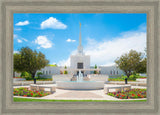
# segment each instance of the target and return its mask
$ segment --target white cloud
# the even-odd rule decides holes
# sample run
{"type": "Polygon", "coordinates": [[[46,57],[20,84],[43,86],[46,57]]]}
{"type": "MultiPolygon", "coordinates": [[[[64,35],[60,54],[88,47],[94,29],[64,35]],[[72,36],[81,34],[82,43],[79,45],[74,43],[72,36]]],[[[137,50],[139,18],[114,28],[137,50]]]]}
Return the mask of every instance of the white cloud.
{"type": "Polygon", "coordinates": [[[28,40],[19,36],[16,34],[15,35],[14,33],[13,38],[17,40],[18,43],[22,43],[23,41],[27,42],[28,40]]]}
{"type": "Polygon", "coordinates": [[[113,39],[115,40],[109,41],[99,42],[93,39],[90,39],[89,37],[87,45],[84,49],[85,53],[85,54],[90,55],[91,59],[91,65],[96,65],[94,64],[101,65],[113,65],[116,58],[121,56],[123,54],[128,52],[132,49],[137,51],[140,52],[144,52],[144,50],[146,46],[146,33],[144,32],[137,32],[130,34],[131,35],[126,34],[121,37],[117,38],[113,39]]]}
{"type": "MultiPolygon", "coordinates": [[[[59,66],[70,66],[70,57],[69,57],[66,59],[61,60],[56,64],[59,66]]],[[[77,51],[78,50],[74,50],[69,54],[72,55],[76,55],[77,51]]]]}
{"type": "Polygon", "coordinates": [[[29,23],[29,21],[27,20],[23,22],[19,22],[14,25],[18,26],[22,26],[30,24],[29,23]]]}
{"type": "Polygon", "coordinates": [[[75,42],[77,40],[73,40],[69,38],[65,41],[70,42],[75,42]]]}
{"type": "Polygon", "coordinates": [[[17,40],[18,43],[22,43],[22,40],[18,39],[17,40]]]}
{"type": "MultiPolygon", "coordinates": [[[[114,62],[116,58],[121,56],[123,54],[128,52],[132,49],[137,51],[140,52],[144,52],[144,50],[146,47],[146,32],[138,31],[134,31],[136,32],[129,31],[131,32],[124,32],[122,35],[122,36],[112,39],[114,40],[108,41],[97,41],[94,39],[88,38],[86,42],[88,43],[84,46],[84,51],[86,55],[90,55],[91,63],[92,66],[96,65],[95,64],[103,66],[108,66],[116,64],[114,62]]],[[[68,59],[58,62],[58,65],[64,66],[65,65],[69,66],[70,64],[70,60],[68,56],[68,59]]],[[[71,52],[71,54],[75,54],[75,51],[77,50],[75,50],[71,52]]]]}
{"type": "Polygon", "coordinates": [[[39,50],[40,47],[45,48],[51,48],[53,44],[50,40],[48,40],[46,36],[38,36],[36,40],[35,41],[36,45],[37,44],[41,46],[37,47],[39,50]]]}
{"type": "Polygon", "coordinates": [[[59,61],[57,64],[59,66],[70,66],[70,58],[67,58],[69,59],[59,61]]]}
{"type": "Polygon", "coordinates": [[[54,17],[50,17],[50,18],[46,20],[41,23],[41,29],[51,28],[52,29],[66,29],[67,27],[68,26],[64,24],[55,18],[54,17]]]}
{"type": "Polygon", "coordinates": [[[37,49],[40,49],[40,47],[37,47],[37,49]]]}
{"type": "Polygon", "coordinates": [[[27,39],[23,38],[21,39],[24,40],[25,42],[29,41],[27,39]]]}
{"type": "Polygon", "coordinates": [[[54,62],[51,64],[55,65],[57,63],[54,62]]]}
{"type": "Polygon", "coordinates": [[[19,53],[19,51],[13,51],[14,55],[16,53],[19,53]]]}

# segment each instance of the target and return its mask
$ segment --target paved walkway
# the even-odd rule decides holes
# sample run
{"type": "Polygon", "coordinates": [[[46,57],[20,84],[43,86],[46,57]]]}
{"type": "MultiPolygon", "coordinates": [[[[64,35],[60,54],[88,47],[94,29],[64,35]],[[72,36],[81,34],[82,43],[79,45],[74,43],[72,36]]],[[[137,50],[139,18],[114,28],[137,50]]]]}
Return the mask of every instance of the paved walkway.
{"type": "Polygon", "coordinates": [[[42,99],[63,99],[61,100],[65,99],[65,100],[69,99],[70,101],[70,99],[74,100],[72,99],[77,100],[118,100],[118,99],[108,95],[104,94],[103,90],[70,90],[56,89],[56,92],[55,93],[41,98],[42,99]]]}

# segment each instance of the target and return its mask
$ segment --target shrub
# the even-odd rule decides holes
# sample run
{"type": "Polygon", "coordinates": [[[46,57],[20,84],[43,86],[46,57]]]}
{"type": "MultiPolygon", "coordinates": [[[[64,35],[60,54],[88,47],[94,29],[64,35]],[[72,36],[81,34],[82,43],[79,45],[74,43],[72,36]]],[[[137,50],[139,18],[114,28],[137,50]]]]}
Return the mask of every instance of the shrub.
{"type": "Polygon", "coordinates": [[[127,76],[121,75],[121,77],[111,78],[109,78],[109,81],[124,81],[126,77],[128,79],[126,80],[133,81],[134,81],[138,78],[146,78],[142,76],[141,76],[138,74],[133,74],[129,76],[129,79],[127,76]]]}
{"type": "Polygon", "coordinates": [[[137,76],[138,75],[130,75],[129,78],[129,80],[136,80],[137,76]]]}
{"type": "Polygon", "coordinates": [[[42,75],[44,74],[42,72],[37,72],[37,76],[39,79],[41,74],[42,75]]]}
{"type": "MultiPolygon", "coordinates": [[[[66,70],[64,72],[64,74],[68,74],[68,70],[67,72],[66,70]]],[[[65,69],[66,69],[67,69],[67,66],[65,66],[65,69]]]]}
{"type": "Polygon", "coordinates": [[[64,71],[64,74],[68,74],[68,72],[66,71],[64,71]]]}
{"type": "Polygon", "coordinates": [[[32,80],[34,78],[32,78],[30,73],[26,72],[22,72],[21,75],[21,77],[26,79],[27,80],[32,80]]]}

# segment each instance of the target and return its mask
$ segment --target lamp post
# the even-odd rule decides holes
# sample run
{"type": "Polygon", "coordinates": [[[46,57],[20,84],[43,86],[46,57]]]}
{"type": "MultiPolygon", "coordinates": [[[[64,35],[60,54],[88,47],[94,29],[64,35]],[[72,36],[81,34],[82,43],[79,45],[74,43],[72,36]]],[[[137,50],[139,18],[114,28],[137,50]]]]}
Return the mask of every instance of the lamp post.
{"type": "Polygon", "coordinates": [[[127,78],[125,78],[125,84],[127,84],[127,78]]]}
{"type": "Polygon", "coordinates": [[[34,78],[34,84],[36,84],[36,78],[34,78]]]}

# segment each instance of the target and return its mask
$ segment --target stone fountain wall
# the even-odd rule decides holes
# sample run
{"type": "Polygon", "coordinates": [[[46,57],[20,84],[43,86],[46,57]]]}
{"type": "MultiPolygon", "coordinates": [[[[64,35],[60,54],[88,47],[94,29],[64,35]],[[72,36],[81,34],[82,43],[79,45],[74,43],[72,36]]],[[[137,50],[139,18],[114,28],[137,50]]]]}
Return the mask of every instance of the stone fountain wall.
{"type": "Polygon", "coordinates": [[[54,82],[59,81],[71,81],[71,78],[74,76],[70,74],[65,74],[67,75],[54,75],[53,74],[52,79],[54,82]]]}

